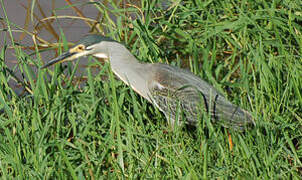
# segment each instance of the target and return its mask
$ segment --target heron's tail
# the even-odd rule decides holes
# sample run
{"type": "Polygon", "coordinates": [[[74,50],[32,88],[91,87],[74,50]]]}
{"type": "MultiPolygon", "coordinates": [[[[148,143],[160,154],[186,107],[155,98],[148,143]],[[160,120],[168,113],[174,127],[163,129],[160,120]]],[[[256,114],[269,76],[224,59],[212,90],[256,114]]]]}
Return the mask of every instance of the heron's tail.
{"type": "Polygon", "coordinates": [[[216,101],[215,109],[214,109],[216,116],[216,120],[224,126],[243,131],[247,126],[251,125],[255,125],[255,123],[251,114],[247,111],[239,107],[234,105],[224,98],[220,98],[222,99],[216,101]]]}

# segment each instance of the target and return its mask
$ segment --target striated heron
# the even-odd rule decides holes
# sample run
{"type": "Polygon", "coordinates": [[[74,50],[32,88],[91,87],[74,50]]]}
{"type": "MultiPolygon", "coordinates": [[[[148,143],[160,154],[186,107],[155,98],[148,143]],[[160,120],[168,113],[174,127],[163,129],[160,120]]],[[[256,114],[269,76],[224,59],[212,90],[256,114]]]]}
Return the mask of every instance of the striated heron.
{"type": "Polygon", "coordinates": [[[189,71],[165,64],[157,63],[152,64],[148,63],[140,63],[130,52],[124,45],[110,38],[94,34],[88,35],[81,39],[78,44],[60,56],[50,61],[40,68],[45,68],[57,63],[74,60],[80,57],[91,55],[98,58],[104,58],[109,60],[111,68],[115,75],[125,83],[131,86],[133,90],[160,109],[165,115],[168,121],[171,125],[178,124],[182,122],[180,117],[185,117],[185,124],[195,125],[205,112],[210,115],[213,121],[221,124],[226,127],[230,127],[239,130],[244,130],[245,126],[249,124],[254,124],[253,119],[250,113],[231,103],[212,86],[189,71]],[[179,109],[183,114],[183,116],[178,115],[179,109]]]}

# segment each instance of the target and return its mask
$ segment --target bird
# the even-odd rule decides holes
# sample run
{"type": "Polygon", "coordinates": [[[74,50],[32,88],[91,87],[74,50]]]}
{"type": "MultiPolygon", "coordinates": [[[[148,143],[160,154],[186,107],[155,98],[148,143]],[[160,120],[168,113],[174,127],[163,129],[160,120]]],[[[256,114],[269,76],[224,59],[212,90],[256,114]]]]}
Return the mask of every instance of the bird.
{"type": "Polygon", "coordinates": [[[92,56],[98,58],[103,58],[109,61],[112,72],[121,80],[132,88],[137,93],[160,110],[165,116],[171,126],[185,124],[197,126],[199,121],[201,121],[203,116],[208,114],[212,122],[221,124],[223,127],[230,128],[241,131],[245,130],[250,124],[254,124],[254,120],[251,113],[233,104],[227,99],[211,85],[194,74],[191,71],[167,64],[159,63],[145,63],[141,62],[127,49],[125,45],[109,37],[97,34],[90,34],[81,38],[77,44],[64,53],[45,64],[40,69],[44,69],[52,65],[68,61],[72,61],[84,56],[92,56]]]}

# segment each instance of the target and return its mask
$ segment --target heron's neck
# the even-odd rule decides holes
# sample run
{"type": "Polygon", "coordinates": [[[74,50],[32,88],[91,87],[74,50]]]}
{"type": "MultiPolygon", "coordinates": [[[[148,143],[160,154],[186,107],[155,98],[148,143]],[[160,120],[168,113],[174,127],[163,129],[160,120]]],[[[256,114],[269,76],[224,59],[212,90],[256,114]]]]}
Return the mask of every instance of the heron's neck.
{"type": "Polygon", "coordinates": [[[109,53],[109,58],[111,65],[112,68],[117,70],[121,69],[126,72],[126,69],[127,71],[129,66],[130,68],[130,69],[141,66],[141,64],[131,53],[124,45],[116,43],[111,43],[111,44],[108,49],[109,53]]]}
{"type": "Polygon", "coordinates": [[[149,72],[144,63],[140,63],[130,52],[124,45],[116,43],[111,43],[109,50],[108,48],[109,54],[109,59],[111,67],[113,71],[122,81],[128,85],[130,85],[134,90],[145,98],[150,101],[148,94],[148,78],[151,76],[148,76],[149,72]]]}

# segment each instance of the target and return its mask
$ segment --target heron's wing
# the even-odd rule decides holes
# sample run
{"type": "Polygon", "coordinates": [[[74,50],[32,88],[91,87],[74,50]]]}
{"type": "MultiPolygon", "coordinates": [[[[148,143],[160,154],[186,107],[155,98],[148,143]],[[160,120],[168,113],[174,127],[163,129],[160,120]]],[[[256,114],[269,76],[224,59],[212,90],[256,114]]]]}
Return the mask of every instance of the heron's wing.
{"type": "MultiPolygon", "coordinates": [[[[165,114],[167,118],[173,125],[175,123],[180,124],[179,120],[183,114],[186,119],[186,123],[194,125],[196,124],[198,117],[202,115],[197,113],[202,113],[202,111],[198,111],[198,106],[207,105],[207,103],[199,104],[199,102],[202,102],[202,98],[195,91],[190,88],[186,87],[180,88],[169,86],[160,82],[156,82],[150,90],[152,100],[157,107],[165,114]]],[[[207,109],[207,107],[203,107],[202,109],[207,109]]]]}
{"type": "Polygon", "coordinates": [[[240,130],[244,125],[252,122],[252,119],[248,112],[245,111],[229,102],[226,98],[216,91],[213,87],[190,72],[182,70],[178,68],[166,65],[160,64],[157,66],[153,77],[149,84],[149,89],[152,101],[158,106],[160,110],[164,112],[166,116],[172,123],[179,120],[176,116],[185,115],[186,123],[195,125],[198,119],[202,119],[202,116],[206,113],[211,116],[213,120],[221,123],[227,127],[233,127],[240,130]]]}

